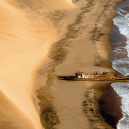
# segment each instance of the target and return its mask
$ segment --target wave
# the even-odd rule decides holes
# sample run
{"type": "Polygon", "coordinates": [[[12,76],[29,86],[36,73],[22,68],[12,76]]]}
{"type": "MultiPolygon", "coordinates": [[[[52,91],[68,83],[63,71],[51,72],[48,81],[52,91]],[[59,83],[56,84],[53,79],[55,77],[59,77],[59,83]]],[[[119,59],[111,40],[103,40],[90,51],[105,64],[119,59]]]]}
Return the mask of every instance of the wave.
{"type": "MultiPolygon", "coordinates": [[[[113,19],[114,23],[114,25],[112,29],[112,33],[109,34],[110,38],[110,40],[113,45],[114,50],[112,50],[110,57],[111,58],[112,66],[114,69],[124,75],[129,75],[129,60],[128,62],[129,58],[129,27],[128,23],[129,17],[129,11],[127,7],[125,6],[128,4],[124,4],[122,3],[123,6],[121,7],[120,3],[116,8],[116,12],[117,14],[115,18],[113,19]]],[[[127,1],[124,3],[128,2],[129,2],[129,1],[127,1]]]]}
{"type": "Polygon", "coordinates": [[[129,107],[128,109],[129,105],[129,83],[113,83],[112,86],[116,92],[121,98],[121,104],[122,102],[121,108],[123,113],[123,117],[119,122],[117,126],[117,129],[128,129],[129,127],[129,123],[128,125],[129,121],[129,107]]]}
{"type": "MultiPolygon", "coordinates": [[[[129,5],[129,0],[127,0],[124,2],[119,3],[117,7],[116,8],[116,12],[117,14],[115,18],[113,19],[114,23],[112,30],[113,31],[109,34],[111,43],[112,43],[114,50],[111,51],[110,57],[112,65],[113,68],[120,73],[124,75],[129,75],[129,7],[126,5],[129,5]]],[[[129,83],[127,82],[123,83],[113,83],[112,86],[116,92],[121,98],[121,109],[123,114],[123,118],[119,120],[118,124],[117,125],[117,129],[125,129],[129,128],[129,107],[129,83]]]]}

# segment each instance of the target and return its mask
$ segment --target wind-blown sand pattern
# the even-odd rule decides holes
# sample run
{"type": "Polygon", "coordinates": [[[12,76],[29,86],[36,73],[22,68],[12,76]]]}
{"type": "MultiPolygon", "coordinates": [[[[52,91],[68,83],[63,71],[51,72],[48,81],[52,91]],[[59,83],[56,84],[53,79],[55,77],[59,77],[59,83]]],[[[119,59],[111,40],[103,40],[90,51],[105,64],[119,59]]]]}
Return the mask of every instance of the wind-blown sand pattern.
{"type": "Polygon", "coordinates": [[[115,11],[114,7],[124,0],[103,0],[99,1],[93,0],[43,0],[45,1],[37,0],[38,1],[30,0],[0,0],[0,18],[1,16],[0,25],[0,72],[1,70],[0,79],[0,128],[3,129],[59,129],[82,129],[88,128],[97,129],[113,128],[105,122],[103,118],[99,115],[100,119],[94,115],[93,111],[97,110],[98,106],[97,105],[98,98],[97,90],[93,87],[100,84],[85,82],[66,82],[57,80],[56,75],[72,75],[77,71],[82,71],[90,73],[97,71],[101,72],[105,71],[110,72],[115,72],[111,67],[109,56],[112,47],[108,35],[111,31],[113,23],[113,19],[115,15],[115,11]],[[90,91],[95,91],[95,95],[89,97],[85,95],[93,92],[90,91]],[[85,100],[88,105],[85,105],[85,100]]]}

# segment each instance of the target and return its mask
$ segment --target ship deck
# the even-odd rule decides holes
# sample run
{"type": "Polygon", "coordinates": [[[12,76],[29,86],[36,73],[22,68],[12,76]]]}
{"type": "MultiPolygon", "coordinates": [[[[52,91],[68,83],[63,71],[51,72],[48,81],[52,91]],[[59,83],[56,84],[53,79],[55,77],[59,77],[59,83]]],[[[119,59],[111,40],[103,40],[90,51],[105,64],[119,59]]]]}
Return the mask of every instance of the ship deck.
{"type": "Polygon", "coordinates": [[[59,76],[58,79],[61,80],[74,81],[124,81],[129,80],[129,78],[115,78],[111,79],[105,78],[78,78],[75,76],[59,76]]]}

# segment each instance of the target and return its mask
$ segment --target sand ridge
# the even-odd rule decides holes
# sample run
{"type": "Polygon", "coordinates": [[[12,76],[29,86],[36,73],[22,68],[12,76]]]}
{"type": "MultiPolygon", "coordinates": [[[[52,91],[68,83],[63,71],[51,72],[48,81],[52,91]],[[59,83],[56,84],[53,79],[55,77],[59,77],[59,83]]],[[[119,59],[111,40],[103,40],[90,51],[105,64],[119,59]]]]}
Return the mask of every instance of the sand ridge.
{"type": "MultiPolygon", "coordinates": [[[[16,109],[20,110],[19,112],[23,112],[24,116],[24,117],[28,122],[29,120],[28,125],[26,123],[26,127],[20,126],[18,127],[18,124],[14,122],[12,123],[14,127],[21,129],[28,128],[40,129],[42,128],[38,114],[34,106],[31,96],[32,91],[32,87],[31,83],[32,75],[33,70],[38,63],[46,56],[50,46],[50,44],[56,40],[56,30],[52,25],[52,23],[48,20],[43,19],[37,17],[36,22],[33,22],[34,17],[33,16],[33,12],[32,12],[28,14],[28,12],[23,12],[24,5],[28,7],[28,4],[33,6],[35,8],[43,3],[42,2],[42,1],[37,2],[37,1],[24,1],[18,1],[14,0],[8,1],[9,0],[3,1],[5,0],[1,1],[0,2],[0,15],[1,19],[0,24],[0,39],[1,39],[0,43],[1,49],[0,54],[0,69],[1,73],[0,78],[0,88],[2,91],[12,102],[10,105],[15,105],[16,109]],[[21,5],[19,9],[16,5],[14,4],[21,5]],[[30,16],[29,18],[27,17],[30,16]]],[[[66,6],[69,5],[69,9],[72,5],[69,1],[62,0],[64,7],[68,7],[66,6]]],[[[18,116],[18,112],[16,112],[16,116],[15,118],[14,116],[14,121],[16,120],[18,116]]],[[[48,8],[52,8],[52,4],[48,4],[46,0],[46,5],[51,6],[48,8]]],[[[2,106],[0,106],[0,111],[3,111],[2,106]]],[[[8,116],[7,112],[5,112],[5,116],[8,116]]],[[[60,7],[61,3],[61,1],[58,6],[56,7],[60,7]]],[[[2,99],[5,96],[1,96],[2,99]]],[[[12,109],[13,108],[8,109],[11,111],[12,109]]],[[[15,113],[12,111],[14,114],[15,116],[15,113]]]]}
{"type": "MultiPolygon", "coordinates": [[[[37,51],[35,48],[36,44],[36,38],[34,38],[32,31],[33,30],[28,27],[27,27],[29,22],[27,21],[25,17],[21,14],[14,8],[5,3],[5,2],[1,1],[0,4],[1,8],[0,6],[1,13],[0,15],[2,20],[0,22],[0,26],[1,30],[0,34],[1,44],[1,53],[0,65],[1,73],[0,78],[1,82],[0,83],[0,88],[4,94],[6,94],[8,98],[12,100],[20,110],[26,114],[26,119],[30,120],[33,127],[35,129],[37,125],[40,128],[42,128],[39,121],[38,116],[34,107],[30,96],[27,92],[30,92],[28,80],[29,82],[31,79],[31,68],[33,68],[30,63],[34,63],[36,60],[32,58],[37,58],[37,54],[30,59],[30,55],[33,53],[37,53],[37,51]],[[31,61],[28,61],[28,66],[26,64],[28,59],[31,61]],[[27,44],[30,42],[32,44],[27,44]],[[35,51],[35,52],[32,51],[36,50],[35,51]]],[[[16,124],[18,123],[13,123],[16,124]]]]}

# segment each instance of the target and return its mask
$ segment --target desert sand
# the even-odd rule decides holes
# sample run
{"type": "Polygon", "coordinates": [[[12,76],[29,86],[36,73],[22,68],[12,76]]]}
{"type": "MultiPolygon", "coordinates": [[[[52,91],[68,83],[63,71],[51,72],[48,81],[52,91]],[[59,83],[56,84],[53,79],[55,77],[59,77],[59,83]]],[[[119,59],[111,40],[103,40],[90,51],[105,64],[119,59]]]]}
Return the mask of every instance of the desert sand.
{"type": "MultiPolygon", "coordinates": [[[[0,119],[0,129],[43,129],[48,127],[48,125],[60,129],[66,129],[94,128],[91,120],[93,116],[92,114],[88,115],[83,112],[83,102],[85,99],[85,93],[91,90],[93,86],[90,82],[82,83],[62,82],[58,81],[55,75],[72,75],[78,71],[82,71],[90,73],[107,71],[108,72],[114,72],[111,66],[109,55],[112,48],[108,35],[111,31],[113,24],[113,19],[115,15],[115,11],[114,7],[124,0],[106,0],[102,1],[88,0],[43,0],[45,1],[37,0],[0,0],[0,18],[1,16],[0,25],[0,72],[1,70],[0,79],[0,113],[2,117],[0,119]],[[52,115],[54,118],[50,120],[52,115]],[[47,118],[49,114],[49,120],[47,118]]],[[[104,128],[110,125],[99,123],[99,127],[104,128]]],[[[97,126],[97,120],[95,126],[97,126]]]]}

